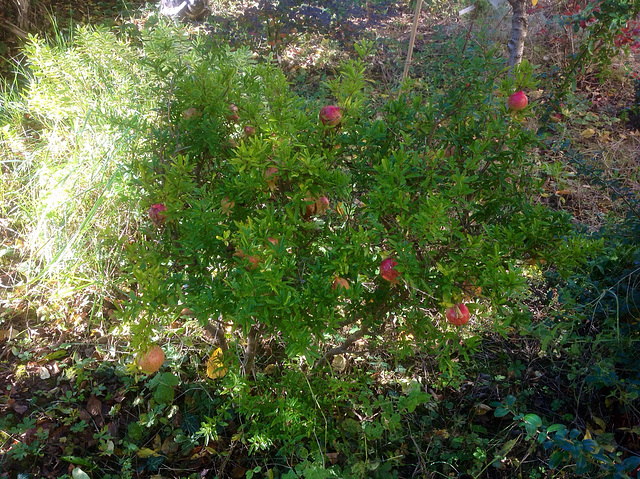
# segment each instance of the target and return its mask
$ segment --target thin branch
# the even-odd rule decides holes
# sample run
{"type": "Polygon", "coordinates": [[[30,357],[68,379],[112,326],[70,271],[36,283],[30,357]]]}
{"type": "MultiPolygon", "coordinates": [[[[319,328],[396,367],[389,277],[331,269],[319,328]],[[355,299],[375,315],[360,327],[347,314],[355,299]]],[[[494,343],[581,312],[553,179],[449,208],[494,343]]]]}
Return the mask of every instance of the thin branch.
{"type": "Polygon", "coordinates": [[[476,21],[479,9],[479,0],[478,0],[475,5],[474,13],[468,30],[462,50],[463,55],[466,50],[466,48],[474,26],[476,21]]]}
{"type": "Polygon", "coordinates": [[[414,47],[417,30],[421,9],[422,4],[422,0],[417,0],[416,5],[412,30],[407,55],[405,62],[405,65],[402,77],[402,83],[407,78],[408,72],[412,59],[412,55],[414,47]]]}

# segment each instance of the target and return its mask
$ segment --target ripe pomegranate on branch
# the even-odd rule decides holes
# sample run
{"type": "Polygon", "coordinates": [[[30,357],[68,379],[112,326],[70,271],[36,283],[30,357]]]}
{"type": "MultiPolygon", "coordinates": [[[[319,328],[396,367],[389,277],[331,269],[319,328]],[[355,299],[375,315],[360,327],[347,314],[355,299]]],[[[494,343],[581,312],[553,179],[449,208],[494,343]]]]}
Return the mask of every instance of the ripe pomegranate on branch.
{"type": "Polygon", "coordinates": [[[526,108],[528,104],[528,99],[522,90],[512,94],[508,99],[508,106],[510,110],[515,111],[520,111],[526,108]]]}
{"type": "Polygon", "coordinates": [[[459,303],[447,309],[445,315],[447,320],[452,324],[456,326],[461,326],[468,323],[470,317],[470,313],[468,307],[463,303],[459,303]]]}
{"type": "Polygon", "coordinates": [[[341,123],[342,115],[341,108],[337,106],[333,105],[327,105],[320,110],[319,117],[320,121],[325,125],[332,127],[335,127],[341,123]]]}

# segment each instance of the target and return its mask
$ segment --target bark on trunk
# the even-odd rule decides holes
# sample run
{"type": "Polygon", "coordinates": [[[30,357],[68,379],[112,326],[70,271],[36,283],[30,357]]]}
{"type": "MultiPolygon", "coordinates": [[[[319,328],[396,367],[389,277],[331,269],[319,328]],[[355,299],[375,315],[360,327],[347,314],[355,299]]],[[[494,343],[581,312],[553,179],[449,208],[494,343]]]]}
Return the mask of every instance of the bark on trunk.
{"type": "Polygon", "coordinates": [[[511,37],[507,45],[509,56],[508,60],[510,68],[512,68],[521,63],[523,57],[524,45],[527,32],[528,24],[526,16],[526,0],[508,0],[513,10],[511,37]]]}
{"type": "Polygon", "coordinates": [[[260,336],[259,334],[260,330],[260,326],[253,325],[250,330],[247,336],[247,343],[245,348],[245,352],[243,366],[243,373],[246,375],[252,373],[254,368],[255,362],[255,358],[259,344],[260,336]]]}
{"type": "Polygon", "coordinates": [[[228,345],[226,337],[225,325],[223,319],[221,314],[215,324],[208,320],[204,327],[209,333],[213,336],[214,340],[222,350],[225,354],[228,350],[228,345]]]}
{"type": "MultiPolygon", "coordinates": [[[[30,0],[13,0],[16,9],[17,15],[17,24],[15,25],[19,31],[28,31],[30,26],[30,0]]],[[[13,33],[17,34],[16,32],[13,33]]]]}

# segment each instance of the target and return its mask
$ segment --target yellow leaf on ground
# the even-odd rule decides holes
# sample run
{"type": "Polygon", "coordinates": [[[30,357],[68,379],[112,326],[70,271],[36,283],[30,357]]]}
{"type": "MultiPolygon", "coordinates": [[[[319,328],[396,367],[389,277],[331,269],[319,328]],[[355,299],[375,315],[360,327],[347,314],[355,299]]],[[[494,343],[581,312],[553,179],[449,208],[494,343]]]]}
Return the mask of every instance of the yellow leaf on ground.
{"type": "Polygon", "coordinates": [[[161,450],[162,440],[159,434],[156,434],[155,438],[154,436],[153,445],[154,451],[159,451],[161,450]]]}
{"type": "Polygon", "coordinates": [[[207,365],[207,376],[212,379],[222,378],[227,374],[228,368],[224,364],[223,360],[224,356],[221,348],[217,348],[212,354],[208,360],[207,365]]]}
{"type": "Polygon", "coordinates": [[[605,421],[599,417],[593,416],[592,418],[595,423],[598,427],[592,427],[592,430],[597,434],[603,434],[606,430],[607,427],[605,421]]]}
{"type": "Polygon", "coordinates": [[[142,448],[137,451],[137,456],[141,458],[146,458],[159,455],[156,452],[148,448],[142,448]]]}
{"type": "Polygon", "coordinates": [[[589,138],[595,135],[595,130],[591,128],[584,129],[581,133],[582,138],[589,138]]]}
{"type": "Polygon", "coordinates": [[[532,4],[535,8],[536,4],[537,6],[538,0],[532,0],[532,4]]]}

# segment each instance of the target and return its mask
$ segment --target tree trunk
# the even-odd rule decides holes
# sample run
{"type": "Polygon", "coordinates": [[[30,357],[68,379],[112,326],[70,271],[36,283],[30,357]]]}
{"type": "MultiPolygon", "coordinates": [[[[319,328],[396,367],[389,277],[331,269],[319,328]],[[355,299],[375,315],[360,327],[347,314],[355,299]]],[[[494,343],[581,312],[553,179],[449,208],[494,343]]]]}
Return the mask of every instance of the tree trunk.
{"type": "Polygon", "coordinates": [[[252,325],[247,336],[247,343],[245,349],[244,359],[243,366],[243,373],[246,375],[251,374],[253,371],[255,363],[255,358],[260,340],[260,327],[256,325],[252,325]]]}
{"type": "Polygon", "coordinates": [[[30,0],[13,0],[17,13],[17,24],[15,25],[19,30],[24,31],[28,31],[30,26],[30,0]]]}
{"type": "Polygon", "coordinates": [[[507,45],[509,55],[508,62],[511,69],[522,62],[524,46],[528,25],[525,6],[526,4],[526,0],[508,0],[513,10],[511,37],[507,45]]]}

